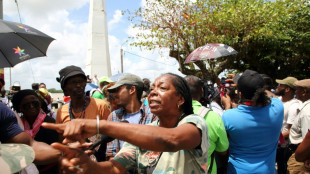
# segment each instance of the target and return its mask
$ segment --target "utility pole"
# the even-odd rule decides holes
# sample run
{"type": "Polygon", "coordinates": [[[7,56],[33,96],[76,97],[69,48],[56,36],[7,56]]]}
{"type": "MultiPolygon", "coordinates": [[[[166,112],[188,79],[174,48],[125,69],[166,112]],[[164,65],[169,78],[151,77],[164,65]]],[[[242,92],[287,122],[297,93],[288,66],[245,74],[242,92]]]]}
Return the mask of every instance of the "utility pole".
{"type": "Polygon", "coordinates": [[[3,17],[3,0],[0,0],[0,18],[2,21],[3,17]]]}
{"type": "Polygon", "coordinates": [[[3,17],[3,0],[0,0],[0,18],[2,21],[3,17]]]}

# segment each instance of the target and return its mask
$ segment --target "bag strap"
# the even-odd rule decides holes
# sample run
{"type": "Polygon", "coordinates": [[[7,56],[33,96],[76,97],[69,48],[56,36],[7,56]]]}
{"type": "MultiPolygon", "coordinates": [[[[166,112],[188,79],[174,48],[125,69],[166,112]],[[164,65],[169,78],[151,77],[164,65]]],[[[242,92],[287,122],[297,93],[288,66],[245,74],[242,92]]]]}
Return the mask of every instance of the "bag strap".
{"type": "Polygon", "coordinates": [[[201,117],[205,118],[207,114],[210,110],[211,109],[204,107],[206,106],[202,106],[202,108],[201,106],[197,113],[197,115],[201,116],[201,117]]]}
{"type": "Polygon", "coordinates": [[[213,151],[213,153],[211,155],[211,161],[210,166],[208,170],[208,174],[211,174],[212,172],[213,163],[215,156],[215,151],[213,151]]]}
{"type": "MultiPolygon", "coordinates": [[[[198,115],[205,119],[206,118],[208,113],[211,109],[207,108],[204,106],[203,106],[198,110],[197,115],[198,115]]],[[[210,166],[208,170],[208,174],[211,174],[213,165],[213,163],[215,156],[215,150],[211,155],[211,161],[210,166]]]]}

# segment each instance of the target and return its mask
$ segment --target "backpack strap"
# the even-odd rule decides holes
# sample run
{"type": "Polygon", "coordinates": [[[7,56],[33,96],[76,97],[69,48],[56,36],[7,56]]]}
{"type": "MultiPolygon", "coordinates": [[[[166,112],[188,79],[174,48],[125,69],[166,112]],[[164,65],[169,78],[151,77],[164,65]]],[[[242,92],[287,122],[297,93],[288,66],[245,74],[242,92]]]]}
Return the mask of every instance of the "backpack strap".
{"type": "Polygon", "coordinates": [[[201,116],[201,117],[205,118],[205,117],[210,110],[211,109],[204,107],[206,106],[202,106],[202,108],[201,106],[197,113],[197,115],[201,116]]]}
{"type": "MultiPolygon", "coordinates": [[[[208,113],[211,109],[207,108],[204,106],[203,106],[198,110],[197,115],[198,115],[205,119],[208,113]]],[[[215,156],[215,151],[213,151],[213,153],[211,155],[211,161],[210,166],[208,170],[208,174],[211,174],[213,165],[213,163],[215,156]]]]}

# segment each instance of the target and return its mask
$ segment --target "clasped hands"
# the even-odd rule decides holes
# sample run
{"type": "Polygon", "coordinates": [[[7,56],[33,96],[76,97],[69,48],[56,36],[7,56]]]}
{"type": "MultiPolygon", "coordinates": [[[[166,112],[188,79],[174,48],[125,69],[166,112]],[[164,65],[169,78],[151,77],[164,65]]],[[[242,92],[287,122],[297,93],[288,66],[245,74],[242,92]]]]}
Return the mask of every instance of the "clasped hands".
{"type": "Polygon", "coordinates": [[[42,126],[46,128],[55,130],[59,133],[63,135],[65,138],[62,143],[53,143],[51,146],[56,149],[60,150],[62,153],[61,162],[61,166],[62,172],[66,174],[69,173],[88,173],[88,169],[93,165],[96,164],[90,159],[88,155],[92,153],[92,151],[83,151],[93,143],[85,143],[85,139],[94,135],[97,134],[96,124],[95,120],[80,119],[76,119],[64,124],[43,123],[42,126]]]}

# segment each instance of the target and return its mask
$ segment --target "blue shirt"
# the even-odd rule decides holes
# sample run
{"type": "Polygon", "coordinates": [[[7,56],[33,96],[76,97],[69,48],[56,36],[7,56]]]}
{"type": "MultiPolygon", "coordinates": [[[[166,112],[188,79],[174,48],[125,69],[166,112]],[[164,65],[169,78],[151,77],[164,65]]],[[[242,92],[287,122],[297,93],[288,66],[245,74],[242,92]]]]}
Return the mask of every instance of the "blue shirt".
{"type": "MultiPolygon", "coordinates": [[[[138,124],[148,124],[157,119],[157,117],[150,112],[150,108],[142,103],[138,113],[139,118],[138,120],[138,124]]],[[[119,151],[121,147],[121,144],[119,140],[117,139],[116,139],[111,142],[107,144],[106,156],[109,157],[114,157],[119,151]]],[[[124,120],[124,116],[128,115],[127,114],[126,110],[124,108],[120,108],[120,109],[113,111],[108,117],[107,121],[119,122],[122,120],[124,120]]],[[[135,117],[137,116],[136,114],[135,117]]]]}
{"type": "Polygon", "coordinates": [[[243,105],[239,105],[238,108],[231,109],[224,112],[222,117],[229,140],[230,145],[229,150],[228,173],[249,174],[247,173],[275,174],[275,159],[278,142],[283,120],[284,109],[282,102],[278,99],[272,97],[270,104],[264,107],[259,106],[255,107],[243,105]]]}
{"type": "Polygon", "coordinates": [[[12,110],[2,103],[0,101],[0,139],[1,143],[5,143],[9,140],[23,131],[19,126],[15,115],[12,110]]]}
{"type": "MultiPolygon", "coordinates": [[[[128,121],[128,123],[136,124],[140,124],[139,123],[141,115],[140,110],[134,113],[126,113],[123,118],[123,119],[128,121]]],[[[121,149],[123,146],[124,141],[120,140],[119,139],[120,147],[121,149]]]]}

